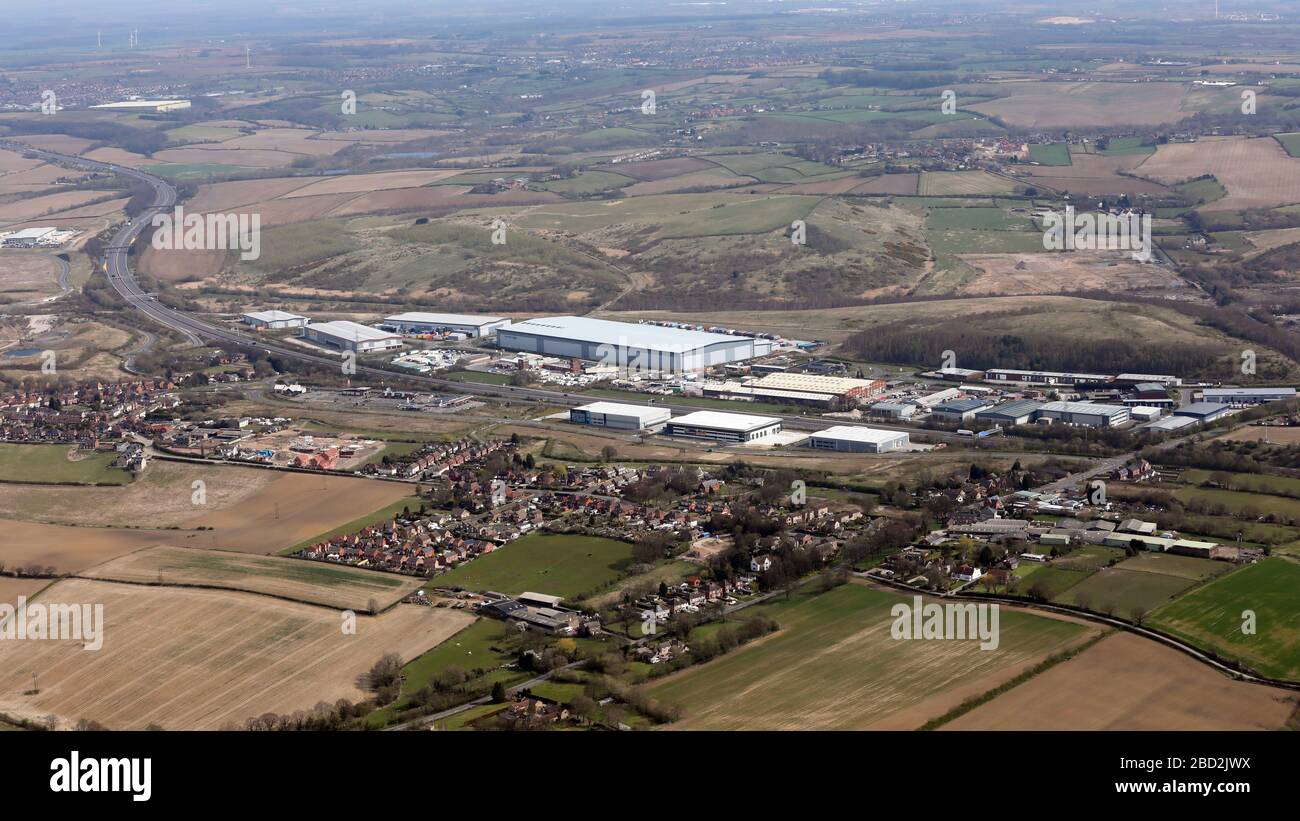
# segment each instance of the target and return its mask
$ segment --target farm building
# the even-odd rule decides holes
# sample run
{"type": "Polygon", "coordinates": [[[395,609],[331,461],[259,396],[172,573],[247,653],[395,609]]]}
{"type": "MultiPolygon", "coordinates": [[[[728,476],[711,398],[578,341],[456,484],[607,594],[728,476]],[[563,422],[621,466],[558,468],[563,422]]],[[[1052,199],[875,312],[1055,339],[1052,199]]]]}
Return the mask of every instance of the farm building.
{"type": "Polygon", "coordinates": [[[570,422],[624,430],[633,430],[658,429],[669,420],[671,413],[667,409],[649,406],[608,402],[597,402],[570,409],[570,422]]]}
{"type": "Polygon", "coordinates": [[[1232,413],[1233,408],[1225,404],[1206,402],[1195,402],[1174,410],[1174,416],[1190,418],[1201,423],[1212,421],[1232,413]]]}
{"type": "Polygon", "coordinates": [[[955,421],[966,421],[973,418],[977,413],[991,406],[990,402],[980,399],[960,399],[939,404],[932,408],[932,414],[940,418],[955,421]]]}
{"type": "Polygon", "coordinates": [[[998,424],[1011,426],[1026,424],[1032,421],[1043,403],[1030,400],[1016,400],[1003,403],[988,409],[977,412],[974,416],[976,420],[993,422],[998,424]]]}
{"type": "Polygon", "coordinates": [[[749,442],[774,435],[782,430],[779,418],[708,411],[699,411],[669,420],[665,428],[666,435],[728,442],[749,442]]]}
{"type": "Polygon", "coordinates": [[[303,338],[319,344],[347,351],[366,352],[400,347],[402,343],[400,336],[346,320],[305,324],[303,328],[303,338]]]}
{"type": "Polygon", "coordinates": [[[884,430],[852,426],[835,426],[813,434],[806,440],[809,447],[823,449],[850,452],[883,453],[906,447],[909,443],[909,435],[904,432],[884,430]]]}
{"type": "Polygon", "coordinates": [[[1130,416],[1129,408],[1125,406],[1094,403],[1074,402],[1051,402],[1042,406],[1037,413],[1037,418],[1063,422],[1067,424],[1094,427],[1114,427],[1128,423],[1130,416]]]}
{"type": "Polygon", "coordinates": [[[244,313],[241,318],[242,322],[258,330],[294,328],[299,328],[307,325],[309,321],[307,317],[279,310],[261,311],[244,313]]]}
{"type": "Polygon", "coordinates": [[[406,312],[385,318],[385,325],[394,328],[397,332],[413,334],[445,332],[461,333],[471,338],[478,338],[492,335],[496,329],[511,322],[507,318],[477,315],[452,314],[417,312],[406,312]]]}
{"type": "Polygon", "coordinates": [[[505,325],[497,329],[497,343],[502,349],[601,362],[631,371],[670,373],[697,371],[713,366],[755,358],[771,352],[772,341],[749,337],[573,316],[535,318],[505,325]]]}
{"type": "Polygon", "coordinates": [[[1208,388],[1201,391],[1201,399],[1205,402],[1241,407],[1277,401],[1293,400],[1297,397],[1295,388],[1287,387],[1275,388],[1226,388],[1216,389],[1208,388]]]}

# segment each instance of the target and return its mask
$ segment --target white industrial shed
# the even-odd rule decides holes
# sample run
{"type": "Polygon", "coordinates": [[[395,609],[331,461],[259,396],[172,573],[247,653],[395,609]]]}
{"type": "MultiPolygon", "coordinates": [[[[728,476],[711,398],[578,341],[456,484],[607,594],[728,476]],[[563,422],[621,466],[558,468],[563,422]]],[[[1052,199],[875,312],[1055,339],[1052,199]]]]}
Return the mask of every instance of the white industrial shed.
{"type": "Polygon", "coordinates": [[[781,431],[781,422],[779,418],[709,411],[699,411],[669,420],[665,430],[668,435],[673,436],[731,442],[748,442],[775,435],[781,431]]]}
{"type": "Polygon", "coordinates": [[[303,337],[309,341],[343,350],[366,352],[400,347],[402,343],[400,336],[346,320],[306,324],[303,328],[303,337]]]}
{"type": "Polygon", "coordinates": [[[491,335],[496,329],[511,322],[508,318],[479,315],[415,312],[406,312],[385,318],[385,324],[394,328],[400,333],[428,333],[446,331],[465,334],[470,337],[482,337],[491,335]]]}
{"type": "Polygon", "coordinates": [[[624,430],[634,430],[657,429],[667,422],[671,415],[670,411],[664,408],[650,406],[608,402],[597,402],[570,409],[570,422],[624,430]]]}
{"type": "Polygon", "coordinates": [[[273,329],[296,328],[305,326],[309,321],[308,317],[278,310],[269,310],[265,311],[251,312],[242,314],[242,322],[256,329],[273,329]]]}
{"type": "Polygon", "coordinates": [[[702,370],[710,366],[746,360],[771,352],[771,341],[754,338],[635,323],[629,323],[574,316],[536,318],[503,326],[497,329],[497,343],[502,349],[596,361],[630,371],[672,373],[702,370]]]}
{"type": "Polygon", "coordinates": [[[1063,422],[1069,424],[1096,427],[1112,427],[1122,425],[1130,421],[1130,412],[1128,407],[1121,405],[1113,405],[1094,403],[1058,401],[1044,404],[1037,412],[1037,418],[1063,422]]]}
{"type": "Polygon", "coordinates": [[[814,448],[850,452],[883,453],[907,447],[910,441],[909,433],[853,426],[834,426],[825,430],[812,434],[807,441],[808,446],[814,448]]]}

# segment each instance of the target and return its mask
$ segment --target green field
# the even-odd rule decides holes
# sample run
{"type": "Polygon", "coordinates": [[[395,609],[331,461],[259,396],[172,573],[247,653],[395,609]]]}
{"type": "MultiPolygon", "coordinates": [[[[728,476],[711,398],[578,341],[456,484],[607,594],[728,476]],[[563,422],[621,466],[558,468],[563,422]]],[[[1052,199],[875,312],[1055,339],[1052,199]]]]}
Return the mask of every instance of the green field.
{"type": "Polygon", "coordinates": [[[131,472],[110,467],[116,457],[115,453],[78,453],[74,445],[32,445],[0,444],[0,481],[35,483],[100,484],[118,485],[127,484],[132,480],[131,472]],[[76,461],[69,461],[69,452],[76,452],[76,461]]]}
{"type": "Polygon", "coordinates": [[[1029,149],[1030,160],[1045,166],[1068,166],[1072,164],[1068,147],[1065,143],[1054,143],[1050,144],[1043,144],[1031,145],[1029,149]]]}
{"type": "Polygon", "coordinates": [[[1274,135],[1277,140],[1291,157],[1300,157],[1300,133],[1288,133],[1274,135]]]}
{"type": "Polygon", "coordinates": [[[170,180],[200,180],[218,176],[222,176],[246,171],[255,170],[245,166],[216,163],[166,163],[146,166],[147,171],[170,180]]]}
{"type": "Polygon", "coordinates": [[[1000,610],[1000,646],[995,650],[981,650],[978,641],[893,640],[891,607],[912,599],[850,583],[825,593],[801,592],[743,611],[773,617],[782,628],[778,632],[700,666],[675,674],[652,688],[654,696],[682,706],[684,729],[858,729],[954,686],[1038,658],[1085,634],[1087,627],[1004,608],[1000,610]]]}
{"type": "Polygon", "coordinates": [[[1143,144],[1144,137],[1124,137],[1111,139],[1105,149],[1098,149],[1097,153],[1108,156],[1125,155],[1135,155],[1150,154],[1155,151],[1155,146],[1143,144]]]}
{"type": "MultiPolygon", "coordinates": [[[[1132,619],[1138,614],[1147,614],[1199,583],[1232,570],[1232,565],[1214,560],[1145,551],[1112,567],[1105,567],[1067,590],[1053,601],[1085,607],[1095,612],[1111,614],[1121,618],[1132,619]]],[[[1121,553],[1116,548],[1100,548],[1121,553]]]]}
{"type": "Polygon", "coordinates": [[[1225,657],[1236,659],[1264,675],[1300,681],[1300,564],[1285,558],[1270,558],[1227,574],[1157,610],[1147,623],[1225,657]],[[1257,620],[1255,635],[1242,634],[1243,612],[1254,611],[1257,620]]]}
{"type": "Polygon", "coordinates": [[[1033,569],[1021,577],[1017,590],[1020,595],[1027,595],[1032,591],[1040,592],[1045,599],[1056,599],[1072,587],[1090,576],[1096,570],[1072,570],[1060,568],[1050,565],[1042,565],[1033,569]]]}
{"type": "Polygon", "coordinates": [[[553,534],[533,534],[520,539],[438,577],[436,581],[439,587],[457,587],[478,591],[494,591],[513,596],[528,591],[573,598],[595,590],[619,578],[632,562],[632,546],[627,543],[595,537],[553,534]]]}
{"type": "Polygon", "coordinates": [[[625,187],[635,181],[622,175],[600,170],[583,171],[571,178],[547,182],[540,185],[543,189],[557,193],[581,195],[625,187]]]}

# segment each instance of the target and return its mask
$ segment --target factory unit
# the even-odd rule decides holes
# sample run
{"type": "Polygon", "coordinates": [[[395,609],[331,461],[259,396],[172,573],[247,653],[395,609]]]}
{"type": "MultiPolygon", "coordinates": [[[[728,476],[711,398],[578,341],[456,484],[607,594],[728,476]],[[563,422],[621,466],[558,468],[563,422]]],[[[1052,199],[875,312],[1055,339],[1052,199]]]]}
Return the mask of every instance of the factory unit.
{"type": "Polygon", "coordinates": [[[1005,426],[1023,425],[1032,421],[1044,403],[1031,400],[1012,400],[981,411],[974,414],[974,418],[978,421],[986,421],[1005,426]]]}
{"type": "Polygon", "coordinates": [[[668,421],[671,415],[670,411],[664,408],[650,406],[608,402],[597,402],[570,409],[570,421],[579,424],[585,424],[613,429],[634,431],[659,429],[668,421]]]}
{"type": "Polygon", "coordinates": [[[163,113],[188,109],[191,107],[191,101],[186,99],[150,100],[144,99],[134,99],[125,101],[95,105],[89,108],[97,109],[147,111],[154,113],[163,113]]]}
{"type": "Polygon", "coordinates": [[[768,354],[773,348],[773,341],[748,337],[572,316],[535,318],[498,327],[496,335],[498,347],[508,350],[602,362],[628,371],[670,373],[700,371],[712,366],[747,360],[768,354]]]}
{"type": "Polygon", "coordinates": [[[1232,413],[1234,409],[1230,406],[1225,404],[1206,402],[1195,402],[1172,411],[1175,416],[1190,418],[1199,423],[1203,423],[1219,419],[1232,413]]]}
{"type": "Polygon", "coordinates": [[[250,312],[242,314],[241,321],[257,330],[268,330],[292,328],[301,328],[309,323],[308,317],[278,310],[268,310],[266,311],[250,312]]]}
{"type": "Polygon", "coordinates": [[[967,421],[975,417],[976,413],[990,407],[991,403],[982,399],[960,399],[939,404],[932,408],[932,416],[953,421],[967,421]]]}
{"type": "Polygon", "coordinates": [[[958,398],[962,392],[957,388],[948,388],[915,398],[913,401],[918,405],[927,409],[944,402],[958,398]]]}
{"type": "Polygon", "coordinates": [[[780,401],[831,408],[837,405],[855,406],[880,393],[885,387],[884,380],[870,380],[796,373],[773,373],[747,382],[706,382],[702,387],[702,395],[706,397],[749,400],[780,401]]]}
{"type": "Polygon", "coordinates": [[[879,402],[870,406],[869,411],[870,415],[903,420],[910,419],[914,416],[917,409],[913,404],[901,402],[879,402]]]}
{"type": "Polygon", "coordinates": [[[1241,407],[1254,405],[1277,401],[1295,400],[1296,396],[1296,389],[1289,387],[1278,387],[1276,388],[1207,388],[1201,391],[1201,401],[1208,403],[1213,403],[1241,407]]]}
{"type": "Polygon", "coordinates": [[[1062,422],[1067,424],[1094,427],[1114,427],[1127,423],[1130,418],[1129,408],[1125,406],[1094,403],[1060,401],[1047,403],[1038,409],[1036,418],[1062,422]]]}
{"type": "Polygon", "coordinates": [[[310,323],[302,327],[302,337],[315,343],[341,350],[363,353],[400,347],[402,343],[400,336],[346,320],[310,323]]]}
{"type": "Polygon", "coordinates": [[[808,447],[846,452],[883,453],[907,447],[909,443],[909,433],[852,426],[835,426],[813,434],[807,440],[808,447]]]}
{"type": "Polygon", "coordinates": [[[1165,417],[1147,425],[1145,429],[1161,432],[1167,432],[1176,430],[1196,424],[1197,420],[1191,417],[1174,415],[1165,417]]]}
{"type": "Polygon", "coordinates": [[[1148,422],[1157,419],[1161,416],[1162,412],[1160,408],[1151,406],[1130,406],[1130,416],[1134,421],[1141,422],[1148,422]]]}
{"type": "Polygon", "coordinates": [[[698,411],[668,421],[665,430],[666,435],[700,439],[744,443],[772,436],[781,431],[781,422],[779,418],[709,411],[698,411]]]}
{"type": "Polygon", "coordinates": [[[1045,372],[1009,369],[990,369],[985,372],[985,380],[991,382],[1003,382],[1030,385],[1052,386],[1107,385],[1112,382],[1113,377],[1109,375],[1065,372],[1045,372]]]}
{"type": "Polygon", "coordinates": [[[449,332],[463,334],[470,338],[478,338],[492,335],[498,328],[511,322],[508,318],[477,315],[413,312],[406,312],[385,318],[384,324],[400,333],[415,334],[449,332]]]}
{"type": "Polygon", "coordinates": [[[1121,387],[1146,383],[1155,383],[1167,388],[1182,386],[1182,379],[1172,375],[1146,374],[1136,373],[1120,373],[1114,379],[1114,384],[1121,387]]]}

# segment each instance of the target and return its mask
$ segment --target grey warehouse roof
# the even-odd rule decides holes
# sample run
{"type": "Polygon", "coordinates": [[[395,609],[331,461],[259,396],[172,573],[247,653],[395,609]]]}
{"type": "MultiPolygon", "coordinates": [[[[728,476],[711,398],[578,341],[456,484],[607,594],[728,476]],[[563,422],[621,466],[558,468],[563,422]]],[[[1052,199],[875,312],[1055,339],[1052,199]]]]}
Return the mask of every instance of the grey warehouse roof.
{"type": "Polygon", "coordinates": [[[697,331],[646,324],[630,323],[573,316],[541,317],[510,324],[499,328],[497,332],[516,332],[561,339],[673,352],[683,352],[721,343],[753,342],[747,337],[697,331]]]}

